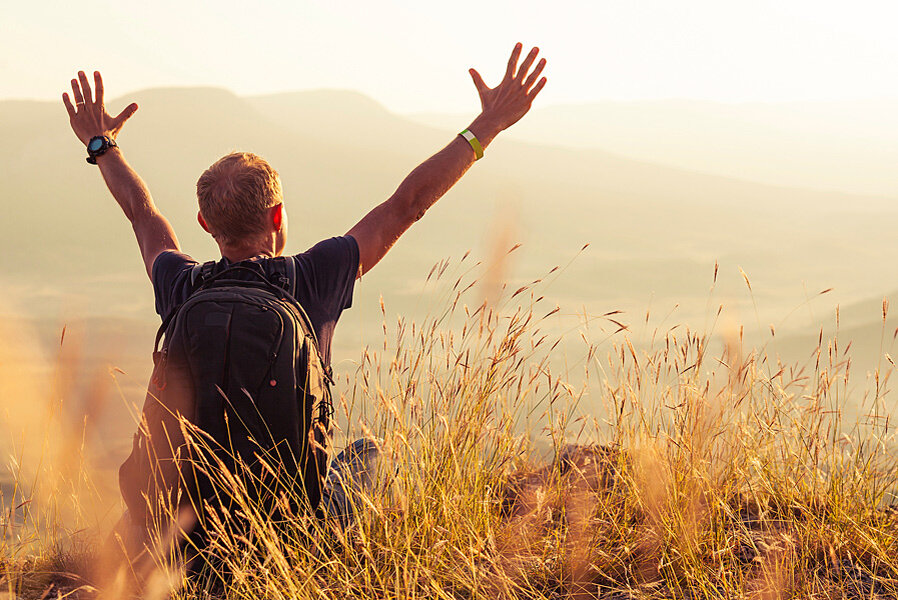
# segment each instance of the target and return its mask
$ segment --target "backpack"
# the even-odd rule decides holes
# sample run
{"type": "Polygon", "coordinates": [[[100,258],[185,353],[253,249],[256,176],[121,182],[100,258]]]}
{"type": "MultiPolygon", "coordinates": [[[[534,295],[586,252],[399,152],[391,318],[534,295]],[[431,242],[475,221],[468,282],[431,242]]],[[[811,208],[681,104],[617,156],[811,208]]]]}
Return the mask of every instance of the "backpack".
{"type": "Polygon", "coordinates": [[[195,528],[202,520],[205,506],[213,505],[228,513],[231,501],[227,483],[204,468],[210,458],[243,480],[250,495],[274,515],[283,503],[281,496],[304,498],[302,505],[290,508],[318,512],[327,461],[326,448],[332,410],[330,387],[332,373],[321,357],[315,333],[307,314],[295,299],[295,264],[292,258],[278,257],[268,262],[275,275],[269,278],[259,263],[238,263],[222,267],[213,261],[195,266],[191,272],[192,292],[161,324],[154,348],[154,369],[131,453],[119,471],[121,492],[134,523],[161,522],[154,508],[160,501],[182,514],[185,508],[192,508],[195,528]],[[197,468],[197,446],[186,442],[179,415],[201,430],[205,456],[197,468]]]}

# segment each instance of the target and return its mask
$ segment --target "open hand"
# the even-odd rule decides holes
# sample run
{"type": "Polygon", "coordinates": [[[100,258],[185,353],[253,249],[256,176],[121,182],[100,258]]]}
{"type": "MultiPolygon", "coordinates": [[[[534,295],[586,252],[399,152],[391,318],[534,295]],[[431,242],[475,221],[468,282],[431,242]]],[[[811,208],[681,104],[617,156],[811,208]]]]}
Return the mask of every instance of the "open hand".
{"type": "Polygon", "coordinates": [[[507,128],[523,117],[529,110],[533,100],[546,84],[546,77],[538,79],[546,64],[546,59],[540,59],[533,71],[528,73],[539,52],[538,46],[532,48],[518,69],[517,65],[522,49],[522,43],[517,43],[512,51],[504,78],[495,88],[489,88],[475,68],[469,70],[480,97],[483,116],[494,122],[499,131],[507,128]]]}
{"type": "Polygon", "coordinates": [[[70,125],[77,136],[86,146],[92,137],[105,135],[115,139],[124,124],[136,111],[138,107],[136,103],[129,104],[119,115],[113,117],[107,113],[104,104],[104,91],[102,79],[99,72],[94,72],[95,94],[92,98],[91,87],[84,72],[80,71],[77,79],[72,79],[71,83],[75,104],[73,105],[67,93],[63,94],[62,98],[70,118],[70,125]]]}

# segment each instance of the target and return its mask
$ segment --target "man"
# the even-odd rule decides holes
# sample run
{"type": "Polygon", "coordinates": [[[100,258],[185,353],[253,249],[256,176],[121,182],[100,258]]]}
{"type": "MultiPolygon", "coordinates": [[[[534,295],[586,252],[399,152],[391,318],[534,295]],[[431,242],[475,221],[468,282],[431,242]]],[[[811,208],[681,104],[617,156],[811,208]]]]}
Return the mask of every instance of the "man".
{"type": "MultiPolygon", "coordinates": [[[[288,283],[312,324],[324,365],[329,364],[331,339],[341,312],[351,305],[354,281],[374,267],[404,232],[459,180],[497,134],[521,119],[547,81],[540,77],[547,61],[536,61],[539,49],[534,47],[518,66],[522,46],[517,43],[511,54],[504,77],[497,87],[489,88],[475,69],[469,70],[482,103],[482,113],[447,146],[413,170],[389,199],[374,208],[343,236],[325,240],[303,253],[288,258],[293,280],[288,283]]],[[[156,310],[165,322],[180,308],[196,289],[197,261],[182,252],[170,223],[157,209],[145,184],[128,164],[115,140],[127,120],[137,111],[137,104],[131,104],[113,118],[105,110],[103,80],[95,71],[93,91],[85,73],[81,71],[72,82],[72,97],[62,94],[74,133],[88,147],[88,162],[98,166],[109,189],[131,223],[156,296],[156,310]]],[[[197,183],[200,225],[215,238],[222,256],[220,263],[224,268],[238,263],[258,269],[269,277],[286,244],[287,221],[278,174],[264,159],[250,153],[234,153],[223,157],[202,174],[197,183]]],[[[133,509],[133,500],[123,486],[126,503],[133,509]]]]}

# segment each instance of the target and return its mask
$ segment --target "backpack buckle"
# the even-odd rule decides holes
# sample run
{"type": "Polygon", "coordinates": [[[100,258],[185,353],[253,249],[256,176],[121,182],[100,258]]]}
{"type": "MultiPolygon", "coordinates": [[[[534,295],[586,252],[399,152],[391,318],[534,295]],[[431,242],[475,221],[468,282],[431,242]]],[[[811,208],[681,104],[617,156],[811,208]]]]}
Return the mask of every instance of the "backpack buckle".
{"type": "Polygon", "coordinates": [[[281,273],[276,273],[276,281],[277,285],[285,290],[288,290],[290,285],[289,278],[285,274],[281,273]]]}
{"type": "Polygon", "coordinates": [[[153,372],[151,380],[154,385],[161,391],[165,390],[167,383],[164,373],[167,361],[167,349],[163,349],[162,351],[153,351],[153,359],[155,368],[153,372]]]}

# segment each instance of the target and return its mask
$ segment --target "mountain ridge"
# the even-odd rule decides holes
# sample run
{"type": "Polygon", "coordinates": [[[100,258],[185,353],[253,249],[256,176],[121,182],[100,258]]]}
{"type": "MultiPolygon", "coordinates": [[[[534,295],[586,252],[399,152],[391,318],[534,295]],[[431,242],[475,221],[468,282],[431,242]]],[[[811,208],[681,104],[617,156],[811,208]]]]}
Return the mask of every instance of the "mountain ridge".
{"type": "MultiPolygon", "coordinates": [[[[468,249],[489,248],[496,230],[510,227],[512,238],[525,244],[512,276],[526,280],[567,261],[587,242],[592,246],[570,270],[570,282],[559,284],[557,295],[603,312],[611,302],[638,313],[644,300],[683,302],[688,315],[702,313],[707,284],[699,286],[718,260],[722,266],[720,289],[737,299],[743,287],[737,266],[751,275],[758,301],[772,307],[792,306],[806,285],[813,289],[837,288],[831,302],[844,303],[880,296],[898,214],[888,198],[778,187],[632,160],[606,152],[541,146],[501,136],[465,178],[412,229],[359,289],[375,299],[382,291],[415,289],[435,261],[468,249]]],[[[150,89],[108,102],[114,110],[135,99],[142,106],[118,139],[129,160],[146,180],[161,210],[173,223],[185,250],[200,257],[215,256],[217,248],[195,222],[194,185],[199,174],[222,154],[237,149],[254,151],[265,157],[282,173],[291,228],[288,251],[297,252],[325,237],[342,234],[375,205],[390,196],[407,172],[453,139],[451,133],[413,123],[358,93],[324,90],[244,98],[217,87],[150,89]]],[[[8,258],[0,280],[47,278],[78,297],[107,298],[106,305],[126,306],[129,294],[146,294],[146,284],[112,284],[97,274],[138,272],[141,267],[130,229],[93,168],[83,162],[83,148],[70,132],[61,102],[0,102],[0,136],[25,142],[0,146],[0,177],[7,218],[0,223],[0,250],[8,258]]],[[[399,312],[416,305],[414,295],[395,295],[399,312]]]]}

